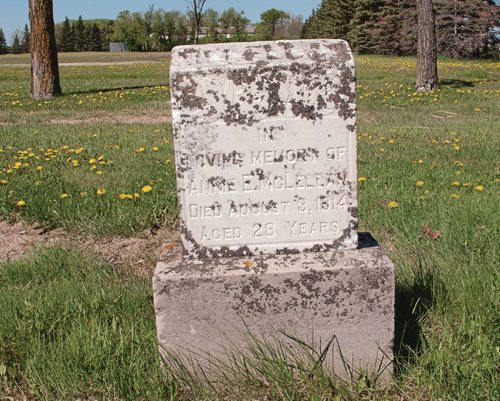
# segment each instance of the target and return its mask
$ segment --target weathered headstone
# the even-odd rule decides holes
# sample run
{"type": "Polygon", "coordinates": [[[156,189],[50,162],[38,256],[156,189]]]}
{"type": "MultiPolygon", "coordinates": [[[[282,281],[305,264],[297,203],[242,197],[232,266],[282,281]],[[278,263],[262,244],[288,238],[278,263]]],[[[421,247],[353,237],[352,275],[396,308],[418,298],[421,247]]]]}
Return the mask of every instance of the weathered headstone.
{"type": "MultiPolygon", "coordinates": [[[[181,353],[201,351],[219,357],[227,344],[242,341],[242,334],[247,328],[259,336],[275,337],[279,330],[289,331],[304,340],[325,342],[335,334],[344,356],[354,367],[374,369],[380,361],[391,357],[394,325],[394,267],[379,247],[361,238],[359,246],[357,228],[355,97],[354,59],[346,42],[339,40],[303,40],[178,47],[173,50],[170,71],[174,136],[182,247],[174,246],[164,254],[156,269],[154,283],[158,337],[162,349],[181,353]]],[[[333,351],[329,361],[339,357],[333,351]]]]}

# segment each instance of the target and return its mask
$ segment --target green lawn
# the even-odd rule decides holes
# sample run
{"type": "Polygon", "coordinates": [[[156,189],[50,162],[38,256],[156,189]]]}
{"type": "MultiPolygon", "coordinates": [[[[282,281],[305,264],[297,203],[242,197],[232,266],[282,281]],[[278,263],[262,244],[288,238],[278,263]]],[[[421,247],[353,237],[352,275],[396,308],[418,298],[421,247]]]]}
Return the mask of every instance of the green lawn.
{"type": "MultiPolygon", "coordinates": [[[[384,389],[364,377],[349,385],[340,383],[324,372],[311,374],[306,365],[293,368],[283,360],[260,359],[262,375],[251,380],[241,372],[231,372],[217,397],[207,388],[186,390],[176,381],[162,378],[156,348],[150,283],[102,263],[92,255],[57,249],[39,249],[32,258],[0,266],[0,396],[34,399],[194,399],[204,399],[362,400],[498,400],[499,332],[498,316],[499,200],[500,62],[439,60],[441,90],[426,96],[414,92],[415,59],[372,56],[357,56],[359,204],[362,229],[370,231],[387,250],[397,269],[396,375],[393,383],[384,389]]],[[[158,225],[175,226],[176,212],[175,182],[170,124],[154,120],[168,115],[168,64],[60,67],[64,96],[49,102],[35,102],[28,97],[29,67],[0,67],[0,218],[25,221],[85,234],[134,236],[143,229],[158,225]]],[[[61,62],[99,61],[115,55],[62,55],[61,62]]],[[[119,60],[144,60],[145,55],[119,54],[119,60]]],[[[24,63],[23,55],[6,62],[24,63]]]]}

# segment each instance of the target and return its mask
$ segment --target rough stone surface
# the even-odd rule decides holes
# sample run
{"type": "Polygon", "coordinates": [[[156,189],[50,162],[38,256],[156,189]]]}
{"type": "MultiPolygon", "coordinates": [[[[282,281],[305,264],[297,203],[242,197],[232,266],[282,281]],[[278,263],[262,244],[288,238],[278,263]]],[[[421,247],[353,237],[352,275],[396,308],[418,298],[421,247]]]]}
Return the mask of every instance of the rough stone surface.
{"type": "Polygon", "coordinates": [[[347,42],[340,40],[302,40],[296,41],[261,42],[178,47],[173,50],[170,73],[172,110],[182,240],[185,252],[200,258],[237,256],[355,248],[357,242],[356,150],[355,121],[355,82],[353,58],[347,42]]]}
{"type": "MultiPolygon", "coordinates": [[[[164,255],[157,266],[153,282],[159,343],[165,357],[169,351],[196,360],[204,367],[211,357],[224,359],[226,347],[231,344],[244,352],[246,345],[244,336],[248,329],[258,337],[268,339],[276,338],[281,330],[317,346],[326,344],[332,336],[336,336],[343,356],[352,367],[376,372],[391,360],[394,326],[394,268],[382,249],[369,237],[362,235],[360,239],[360,249],[344,251],[256,256],[248,258],[226,258],[199,260],[182,255],[180,246],[173,247],[164,255]]],[[[336,345],[329,354],[326,363],[342,376],[345,372],[336,345]]],[[[388,376],[393,368],[389,365],[383,375],[388,376]]]]}

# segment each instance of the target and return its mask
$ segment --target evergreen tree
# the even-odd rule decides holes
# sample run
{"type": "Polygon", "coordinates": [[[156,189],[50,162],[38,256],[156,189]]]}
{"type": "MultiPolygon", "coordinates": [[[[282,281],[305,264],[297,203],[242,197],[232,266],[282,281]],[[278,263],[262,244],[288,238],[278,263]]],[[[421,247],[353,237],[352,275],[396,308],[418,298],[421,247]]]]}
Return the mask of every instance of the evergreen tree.
{"type": "Polygon", "coordinates": [[[62,25],[60,36],[60,41],[57,47],[63,52],[70,52],[74,51],[74,34],[73,29],[70,22],[67,17],[66,17],[62,25]]]}
{"type": "Polygon", "coordinates": [[[490,57],[494,55],[495,51],[498,47],[499,40],[498,36],[499,22],[499,7],[492,0],[436,0],[436,26],[438,35],[438,49],[440,53],[454,58],[465,57],[490,57]]]}
{"type": "Polygon", "coordinates": [[[350,21],[349,32],[347,38],[352,48],[359,53],[377,53],[379,41],[378,17],[382,6],[384,2],[383,0],[357,0],[354,10],[353,16],[350,21]]]}
{"type": "Polygon", "coordinates": [[[29,29],[27,23],[24,28],[23,34],[21,42],[22,53],[29,53],[30,51],[30,34],[29,29]]]}
{"type": "Polygon", "coordinates": [[[84,30],[84,42],[83,46],[85,50],[90,51],[92,51],[92,27],[90,24],[86,24],[84,30]]]}
{"type": "Polygon", "coordinates": [[[11,49],[11,53],[14,54],[19,54],[22,52],[21,43],[18,32],[15,32],[13,36],[13,39],[11,49]]]}
{"type": "Polygon", "coordinates": [[[89,50],[92,51],[102,51],[101,32],[98,26],[94,23],[91,28],[90,35],[90,45],[89,50]]]}
{"type": "Polygon", "coordinates": [[[350,29],[350,22],[354,15],[354,12],[356,8],[356,0],[322,0],[321,4],[308,21],[306,26],[303,31],[303,36],[309,38],[318,38],[322,37],[327,38],[346,39],[350,29]]]}
{"type": "Polygon", "coordinates": [[[75,24],[73,24],[74,30],[74,51],[80,52],[88,50],[86,36],[85,24],[83,20],[81,14],[75,24]]]}
{"type": "Polygon", "coordinates": [[[0,30],[0,54],[5,54],[8,52],[6,40],[4,32],[1,27],[0,30]]]}

